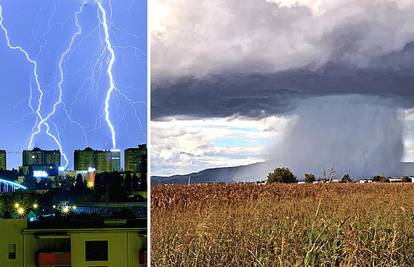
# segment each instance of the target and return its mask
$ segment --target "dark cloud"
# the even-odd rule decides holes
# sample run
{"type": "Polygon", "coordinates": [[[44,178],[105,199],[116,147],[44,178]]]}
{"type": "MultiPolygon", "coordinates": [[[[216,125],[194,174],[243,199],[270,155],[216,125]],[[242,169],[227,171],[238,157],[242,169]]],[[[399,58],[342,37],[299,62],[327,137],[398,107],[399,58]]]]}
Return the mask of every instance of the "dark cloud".
{"type": "Polygon", "coordinates": [[[159,0],[160,9],[168,8],[170,16],[153,18],[152,31],[152,118],[158,120],[168,116],[213,117],[225,117],[235,115],[258,117],[284,113],[296,107],[296,101],[305,98],[321,96],[357,94],[397,98],[399,107],[411,107],[414,103],[414,22],[411,18],[414,6],[410,1],[366,0],[354,1],[321,1],[315,4],[311,1],[294,1],[295,5],[285,6],[289,1],[277,0],[271,1],[259,0],[243,1],[203,0],[197,1],[179,0],[173,1],[159,0]],[[318,5],[323,8],[315,13],[318,5]]]}
{"type": "Polygon", "coordinates": [[[375,65],[368,68],[354,69],[330,63],[315,71],[305,70],[298,70],[264,74],[234,73],[211,75],[200,78],[180,78],[158,83],[154,80],[152,94],[152,118],[157,120],[169,116],[212,117],[225,117],[236,115],[251,117],[260,117],[284,113],[295,107],[296,101],[305,98],[330,95],[337,95],[356,94],[378,96],[389,98],[395,98],[400,107],[414,107],[414,45],[410,44],[401,51],[374,60],[375,65]]]}

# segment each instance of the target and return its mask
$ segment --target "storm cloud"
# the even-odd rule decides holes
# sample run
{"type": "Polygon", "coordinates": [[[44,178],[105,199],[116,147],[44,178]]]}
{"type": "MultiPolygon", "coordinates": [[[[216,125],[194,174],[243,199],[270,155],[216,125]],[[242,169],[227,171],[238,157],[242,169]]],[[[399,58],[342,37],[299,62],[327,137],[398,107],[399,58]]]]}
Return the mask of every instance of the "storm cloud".
{"type": "Polygon", "coordinates": [[[395,99],[399,108],[414,107],[414,22],[411,18],[414,10],[414,1],[306,1],[274,1],[256,0],[252,1],[220,0],[198,1],[176,0],[161,0],[153,6],[153,12],[157,12],[152,21],[152,118],[158,120],[170,116],[207,117],[225,117],[236,115],[251,117],[263,117],[280,114],[293,110],[302,99],[322,96],[356,94],[395,99]]]}
{"type": "Polygon", "coordinates": [[[375,97],[366,97],[358,95],[349,95],[347,96],[332,96],[318,97],[304,100],[294,112],[295,116],[291,125],[286,130],[279,144],[275,145],[270,152],[273,157],[292,169],[301,179],[306,172],[311,172],[318,175],[332,166],[335,166],[337,178],[347,173],[353,177],[364,178],[376,175],[395,175],[399,173],[400,163],[404,153],[403,134],[403,113],[399,110],[394,108],[394,101],[375,97]]]}
{"type": "MultiPolygon", "coordinates": [[[[179,139],[198,140],[187,146],[178,145],[170,149],[168,145],[159,146],[165,153],[152,159],[154,166],[160,166],[170,173],[194,170],[236,162],[228,159],[252,156],[247,163],[257,162],[259,158],[276,163],[271,167],[290,166],[301,179],[304,172],[312,172],[318,175],[325,169],[335,164],[338,176],[347,173],[360,178],[378,174],[395,175],[398,171],[400,161],[412,151],[413,137],[407,134],[405,124],[412,125],[403,114],[414,106],[414,0],[409,0],[213,0],[158,0],[152,5],[151,24],[151,58],[152,90],[151,115],[155,125],[165,125],[172,130],[179,121],[186,123],[185,132],[179,139]],[[243,127],[249,127],[252,121],[264,121],[268,118],[274,118],[272,135],[259,144],[250,143],[254,138],[240,138],[232,155],[230,141],[217,142],[215,128],[199,127],[199,133],[210,138],[204,139],[190,133],[196,122],[222,121],[227,122],[230,118],[237,118],[243,127]],[[217,162],[203,162],[214,149],[217,162]],[[180,152],[204,151],[197,157],[180,152]],[[263,150],[248,154],[250,149],[259,147],[263,150]],[[168,168],[159,164],[168,164],[168,168]]],[[[168,139],[158,137],[155,129],[153,142],[161,142],[168,139]]],[[[258,178],[263,179],[269,170],[263,169],[258,178]]],[[[163,133],[169,134],[164,126],[163,133]]]]}

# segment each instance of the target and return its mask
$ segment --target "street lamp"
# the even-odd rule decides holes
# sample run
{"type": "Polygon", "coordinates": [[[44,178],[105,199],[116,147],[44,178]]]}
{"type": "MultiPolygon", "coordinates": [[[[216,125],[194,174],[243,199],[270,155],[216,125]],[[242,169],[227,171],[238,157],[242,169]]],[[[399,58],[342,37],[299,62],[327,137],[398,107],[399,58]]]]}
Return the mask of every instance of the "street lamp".
{"type": "Polygon", "coordinates": [[[70,207],[66,206],[64,208],[63,206],[62,212],[65,214],[69,213],[69,208],[70,207]]]}
{"type": "Polygon", "coordinates": [[[17,214],[20,216],[24,216],[25,212],[25,209],[23,207],[19,207],[17,210],[17,214]]]}

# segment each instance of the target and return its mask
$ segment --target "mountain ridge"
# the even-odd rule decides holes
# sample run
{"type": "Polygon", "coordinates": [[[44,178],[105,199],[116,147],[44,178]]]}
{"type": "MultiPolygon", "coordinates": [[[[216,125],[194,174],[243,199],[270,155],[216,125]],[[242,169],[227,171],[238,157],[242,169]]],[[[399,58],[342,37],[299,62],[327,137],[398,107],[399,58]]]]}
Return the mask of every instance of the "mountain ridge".
{"type": "MultiPolygon", "coordinates": [[[[185,174],[180,174],[168,176],[151,176],[151,184],[177,184],[200,183],[214,183],[223,182],[227,183],[240,182],[253,182],[266,180],[267,174],[275,168],[279,167],[274,161],[265,161],[263,162],[258,162],[245,165],[226,167],[221,167],[209,168],[196,172],[185,174]]],[[[400,173],[396,173],[392,176],[414,175],[414,162],[401,162],[400,173]]],[[[303,177],[298,177],[298,180],[303,180],[303,177]]]]}

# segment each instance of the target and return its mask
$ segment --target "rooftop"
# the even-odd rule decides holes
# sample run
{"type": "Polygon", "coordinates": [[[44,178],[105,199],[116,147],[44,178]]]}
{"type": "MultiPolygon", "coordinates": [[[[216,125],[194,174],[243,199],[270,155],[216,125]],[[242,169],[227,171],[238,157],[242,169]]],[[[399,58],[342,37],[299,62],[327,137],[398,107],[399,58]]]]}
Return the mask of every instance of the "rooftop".
{"type": "Polygon", "coordinates": [[[146,218],[138,219],[107,219],[99,218],[77,219],[67,219],[61,218],[63,219],[37,220],[39,221],[28,222],[28,229],[44,230],[57,229],[108,229],[129,229],[133,228],[139,230],[147,230],[147,222],[146,218]]]}

